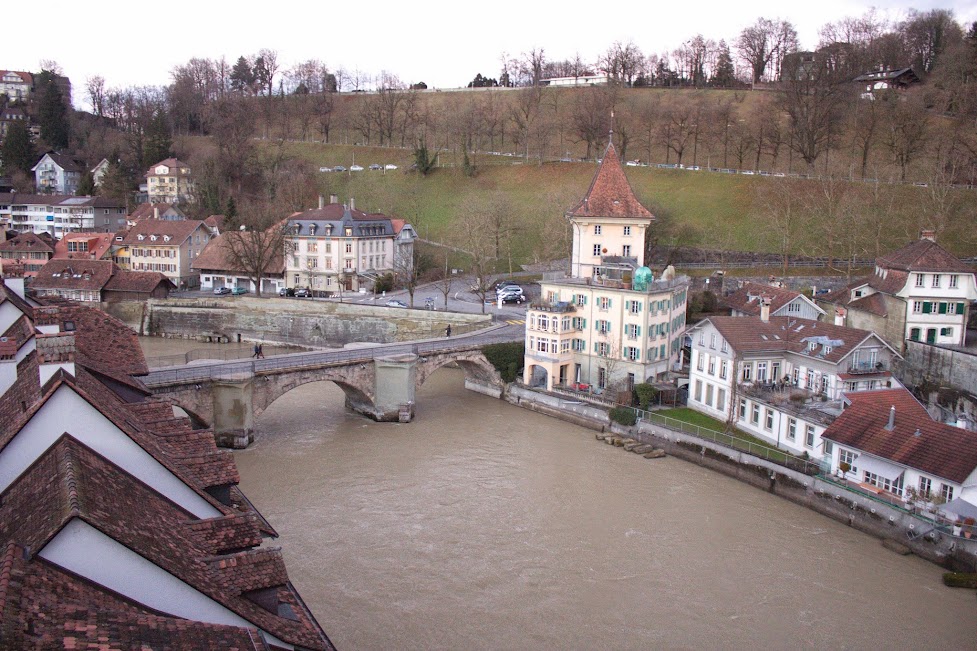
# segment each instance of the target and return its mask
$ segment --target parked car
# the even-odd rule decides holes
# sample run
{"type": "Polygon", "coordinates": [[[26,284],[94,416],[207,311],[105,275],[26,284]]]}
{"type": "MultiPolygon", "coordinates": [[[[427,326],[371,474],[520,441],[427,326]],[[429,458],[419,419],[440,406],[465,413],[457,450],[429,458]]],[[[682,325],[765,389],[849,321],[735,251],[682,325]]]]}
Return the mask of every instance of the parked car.
{"type": "Polygon", "coordinates": [[[333,171],[338,172],[344,172],[348,171],[346,167],[341,165],[333,167],[333,171]]]}
{"type": "Polygon", "coordinates": [[[501,281],[495,284],[495,289],[497,292],[507,287],[515,287],[520,289],[520,291],[522,290],[521,286],[517,282],[509,280],[501,281]]]}
{"type": "Polygon", "coordinates": [[[217,287],[212,291],[216,295],[223,295],[231,293],[231,289],[227,287],[217,287]]]}
{"type": "Polygon", "coordinates": [[[393,164],[386,164],[384,167],[385,170],[394,170],[398,169],[397,165],[393,164]]]}
{"type": "Polygon", "coordinates": [[[294,290],[294,297],[312,297],[312,293],[310,289],[306,288],[298,288],[294,290]]]}
{"type": "Polygon", "coordinates": [[[323,166],[325,167],[319,167],[319,171],[323,173],[330,172],[334,170],[330,167],[323,166]]]}
{"type": "Polygon", "coordinates": [[[234,295],[243,295],[248,293],[250,291],[246,288],[242,287],[235,287],[231,289],[231,294],[234,295]]]}
{"type": "Polygon", "coordinates": [[[382,170],[383,168],[384,167],[378,164],[371,164],[369,167],[370,170],[375,171],[382,170]]]}
{"type": "Polygon", "coordinates": [[[497,294],[497,300],[501,299],[503,304],[513,303],[520,304],[526,300],[525,296],[521,293],[511,292],[506,292],[497,294]]]}
{"type": "Polygon", "coordinates": [[[362,171],[365,169],[361,166],[355,164],[350,166],[349,170],[354,172],[357,171],[362,171]]]}
{"type": "Polygon", "coordinates": [[[406,303],[402,301],[395,299],[391,299],[386,302],[386,307],[401,308],[406,308],[408,307],[406,303]]]}
{"type": "Polygon", "coordinates": [[[286,297],[295,297],[295,288],[281,288],[279,291],[279,296],[286,297]]]}

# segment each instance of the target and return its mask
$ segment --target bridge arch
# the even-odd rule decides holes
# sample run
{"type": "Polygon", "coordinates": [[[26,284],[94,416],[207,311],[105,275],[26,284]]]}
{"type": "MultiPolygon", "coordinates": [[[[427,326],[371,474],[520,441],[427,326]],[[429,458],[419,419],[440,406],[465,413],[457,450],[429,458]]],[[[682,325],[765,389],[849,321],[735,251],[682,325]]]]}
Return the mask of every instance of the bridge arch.
{"type": "Polygon", "coordinates": [[[415,387],[420,388],[427,379],[440,368],[453,363],[463,370],[466,380],[502,388],[505,384],[499,372],[485,357],[480,350],[435,354],[419,358],[416,368],[416,376],[415,387]]]}
{"type": "Polygon", "coordinates": [[[352,371],[349,367],[330,369],[316,369],[298,373],[269,373],[257,375],[254,379],[254,389],[252,401],[253,415],[257,417],[279,398],[297,387],[316,382],[331,382],[340,388],[346,396],[346,407],[373,407],[374,401],[373,364],[368,364],[352,371]]]}

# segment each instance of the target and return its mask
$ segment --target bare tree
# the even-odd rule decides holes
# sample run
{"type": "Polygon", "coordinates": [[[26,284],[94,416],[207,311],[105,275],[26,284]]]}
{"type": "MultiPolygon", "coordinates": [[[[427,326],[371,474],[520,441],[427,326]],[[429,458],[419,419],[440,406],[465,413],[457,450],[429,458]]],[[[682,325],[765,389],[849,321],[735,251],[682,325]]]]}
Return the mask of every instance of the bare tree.
{"type": "Polygon", "coordinates": [[[771,247],[778,252],[782,260],[782,272],[786,277],[790,259],[790,255],[799,244],[807,222],[803,203],[803,194],[806,187],[799,181],[784,179],[777,179],[757,186],[757,204],[760,221],[764,226],[763,230],[771,247]]]}
{"type": "Polygon", "coordinates": [[[752,69],[752,82],[755,84],[766,79],[770,68],[774,69],[772,75],[779,74],[779,63],[787,55],[797,50],[798,46],[797,32],[791,23],[783,19],[771,20],[760,17],[755,24],[742,30],[736,42],[741,57],[752,69]]]}
{"type": "Polygon", "coordinates": [[[784,92],[780,99],[780,107],[787,114],[791,134],[790,145],[812,169],[819,157],[829,149],[833,140],[840,139],[842,110],[848,86],[817,60],[810,69],[791,71],[784,87],[784,92]]]}
{"type": "Polygon", "coordinates": [[[105,78],[96,75],[87,78],[85,87],[87,96],[93,112],[98,117],[104,117],[106,97],[105,78]]]}
{"type": "Polygon", "coordinates": [[[924,150],[926,143],[927,123],[928,119],[925,106],[916,94],[904,98],[894,90],[880,94],[878,101],[881,102],[883,115],[881,141],[901,170],[901,181],[906,181],[908,167],[924,150]]]}
{"type": "Polygon", "coordinates": [[[281,274],[284,268],[285,234],[286,220],[282,219],[275,208],[270,203],[262,202],[243,204],[237,217],[228,219],[227,229],[215,245],[221,246],[224,258],[234,269],[245,274],[255,286],[256,295],[260,298],[262,289],[261,280],[267,274],[281,274]]]}

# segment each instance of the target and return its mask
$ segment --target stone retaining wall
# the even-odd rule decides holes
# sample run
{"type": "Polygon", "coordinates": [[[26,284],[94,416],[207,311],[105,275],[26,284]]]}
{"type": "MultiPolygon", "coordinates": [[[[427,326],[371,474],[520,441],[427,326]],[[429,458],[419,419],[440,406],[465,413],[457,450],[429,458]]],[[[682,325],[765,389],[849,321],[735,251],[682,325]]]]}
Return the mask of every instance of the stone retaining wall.
{"type": "Polygon", "coordinates": [[[491,316],[392,308],[369,305],[275,298],[262,299],[246,297],[152,300],[145,302],[103,304],[103,309],[123,321],[139,334],[200,339],[246,340],[271,342],[275,341],[314,347],[340,347],[351,342],[392,343],[442,335],[448,323],[459,334],[469,327],[482,327],[491,323],[491,316]]]}

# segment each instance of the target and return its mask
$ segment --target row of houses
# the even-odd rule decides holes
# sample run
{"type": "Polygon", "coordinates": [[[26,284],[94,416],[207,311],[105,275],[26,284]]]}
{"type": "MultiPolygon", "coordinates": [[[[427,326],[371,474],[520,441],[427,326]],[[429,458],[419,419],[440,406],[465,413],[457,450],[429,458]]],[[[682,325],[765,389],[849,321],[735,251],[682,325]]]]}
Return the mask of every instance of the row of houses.
{"type": "Polygon", "coordinates": [[[785,451],[820,462],[824,471],[856,488],[902,501],[953,502],[960,513],[977,507],[977,433],[966,430],[967,423],[938,423],[899,381],[893,371],[902,358],[906,339],[963,346],[972,303],[977,299],[975,272],[936,244],[934,232],[924,231],[919,240],[879,259],[873,274],[817,301],[785,288],[749,283],[724,300],[730,316],[711,316],[686,329],[688,280],[666,269],[657,277],[643,262],[645,235],[656,219],[636,198],[611,143],[585,197],[565,214],[574,232],[568,275],[541,281],[542,297],[527,310],[523,383],[546,390],[574,390],[600,394],[615,388],[628,392],[636,382],[657,382],[682,376],[684,342],[688,344],[688,406],[785,451]]]}
{"type": "MultiPolygon", "coordinates": [[[[91,173],[96,187],[100,186],[103,178],[109,167],[109,160],[103,159],[91,169],[86,166],[85,162],[75,157],[52,151],[44,154],[32,168],[35,175],[35,187],[38,192],[50,194],[67,195],[75,195],[82,180],[86,173],[91,173]]],[[[193,202],[195,187],[191,169],[188,164],[175,158],[168,158],[153,165],[145,174],[145,181],[140,188],[148,203],[164,203],[175,204],[193,202]]],[[[12,114],[11,119],[19,117],[12,114]]]]}
{"type": "Polygon", "coordinates": [[[331,642],[290,581],[280,548],[262,544],[278,533],[242,494],[233,455],[216,447],[212,431],[193,429],[188,418],[175,416],[171,405],[154,398],[139,378],[149,371],[134,333],[110,315],[79,304],[25,296],[23,278],[7,277],[0,285],[0,647],[14,649],[39,648],[112,648],[333,649],[331,642]]]}

